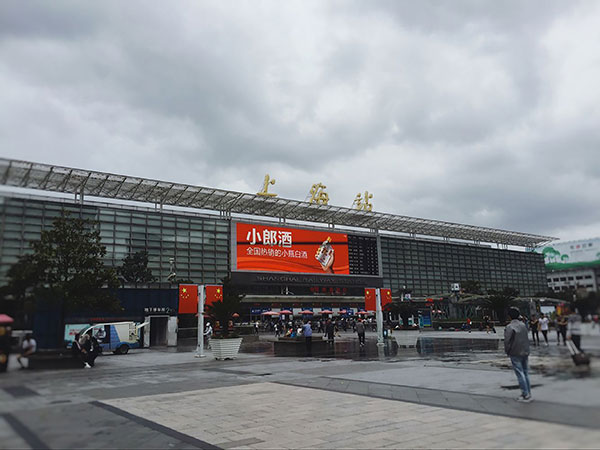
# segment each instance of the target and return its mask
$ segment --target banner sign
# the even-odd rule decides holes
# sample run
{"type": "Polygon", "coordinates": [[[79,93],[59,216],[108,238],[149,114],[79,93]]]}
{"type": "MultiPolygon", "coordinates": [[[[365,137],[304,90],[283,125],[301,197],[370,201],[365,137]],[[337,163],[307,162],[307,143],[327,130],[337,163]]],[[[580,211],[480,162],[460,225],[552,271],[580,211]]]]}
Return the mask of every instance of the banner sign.
{"type": "Polygon", "coordinates": [[[380,288],[382,309],[386,306],[384,305],[391,304],[392,302],[392,296],[391,289],[381,289],[380,288]]]}
{"type": "Polygon", "coordinates": [[[223,285],[205,285],[205,306],[213,303],[216,301],[223,301],[223,285]]]}
{"type": "Polygon", "coordinates": [[[375,311],[376,309],[376,295],[375,288],[365,288],[365,309],[368,311],[375,311]]]}
{"type": "Polygon", "coordinates": [[[551,243],[542,248],[535,250],[544,254],[545,263],[548,268],[558,270],[589,266],[594,265],[600,265],[600,238],[592,238],[588,239],[575,241],[551,243]]]}
{"type": "Polygon", "coordinates": [[[183,285],[179,285],[179,305],[178,314],[194,314],[198,312],[198,285],[185,285],[181,284],[183,285]]]}
{"type": "Polygon", "coordinates": [[[348,235],[343,233],[279,227],[270,225],[249,224],[240,222],[236,224],[236,265],[234,270],[242,271],[304,273],[350,275],[349,262],[348,235]]]}

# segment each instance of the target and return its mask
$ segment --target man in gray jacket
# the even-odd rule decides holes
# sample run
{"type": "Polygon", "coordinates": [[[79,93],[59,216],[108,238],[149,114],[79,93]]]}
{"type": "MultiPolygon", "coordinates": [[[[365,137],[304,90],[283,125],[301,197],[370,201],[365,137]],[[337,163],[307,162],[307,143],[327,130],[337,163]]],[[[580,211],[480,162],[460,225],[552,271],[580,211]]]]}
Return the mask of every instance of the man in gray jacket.
{"type": "Polygon", "coordinates": [[[506,354],[510,357],[514,371],[517,377],[522,394],[517,400],[518,401],[527,403],[532,401],[528,369],[529,343],[527,326],[519,319],[520,313],[517,308],[510,308],[508,312],[512,320],[505,328],[504,335],[504,345],[506,354]]]}
{"type": "Polygon", "coordinates": [[[365,344],[365,327],[363,322],[360,318],[356,324],[356,331],[358,335],[359,343],[360,347],[363,347],[365,344]]]}

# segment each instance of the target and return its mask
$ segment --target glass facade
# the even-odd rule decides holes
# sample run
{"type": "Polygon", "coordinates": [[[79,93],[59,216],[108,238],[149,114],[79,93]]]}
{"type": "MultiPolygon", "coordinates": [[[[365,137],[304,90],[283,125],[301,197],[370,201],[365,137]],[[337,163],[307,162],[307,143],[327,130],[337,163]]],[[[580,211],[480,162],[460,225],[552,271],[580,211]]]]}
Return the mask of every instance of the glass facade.
{"type": "MultiPolygon", "coordinates": [[[[98,222],[102,241],[107,249],[105,264],[114,267],[120,266],[126,255],[139,250],[148,250],[149,266],[162,287],[168,287],[167,278],[170,272],[170,259],[173,259],[177,278],[200,284],[218,282],[227,275],[229,265],[230,221],[216,216],[102,203],[81,203],[60,199],[5,195],[0,197],[0,286],[6,283],[6,273],[21,255],[29,251],[29,241],[39,239],[42,229],[51,226],[52,222],[64,209],[79,217],[91,219],[98,222]]],[[[384,286],[391,288],[394,294],[405,285],[415,295],[431,295],[448,292],[450,284],[468,280],[478,280],[484,289],[500,289],[508,285],[518,289],[521,295],[531,295],[546,290],[546,275],[543,254],[496,249],[487,247],[412,239],[381,235],[381,245],[384,286]]]]}
{"type": "Polygon", "coordinates": [[[167,278],[171,272],[170,259],[173,259],[177,279],[189,280],[198,283],[216,283],[227,274],[229,253],[229,221],[212,216],[190,215],[156,210],[98,204],[79,203],[14,197],[0,197],[0,284],[6,284],[6,274],[11,265],[16,262],[19,256],[30,251],[29,242],[40,238],[42,229],[49,227],[63,209],[78,217],[98,221],[101,239],[107,250],[105,265],[119,267],[127,254],[141,250],[147,250],[149,255],[149,267],[159,283],[167,285],[167,278]]]}
{"type": "Polygon", "coordinates": [[[458,283],[469,280],[479,281],[484,290],[494,289],[498,290],[508,286],[519,290],[520,295],[533,295],[547,290],[544,261],[541,255],[531,252],[524,252],[469,245],[382,236],[381,244],[384,285],[390,287],[394,293],[404,287],[411,290],[413,295],[431,295],[450,292],[450,283],[458,283]]]}

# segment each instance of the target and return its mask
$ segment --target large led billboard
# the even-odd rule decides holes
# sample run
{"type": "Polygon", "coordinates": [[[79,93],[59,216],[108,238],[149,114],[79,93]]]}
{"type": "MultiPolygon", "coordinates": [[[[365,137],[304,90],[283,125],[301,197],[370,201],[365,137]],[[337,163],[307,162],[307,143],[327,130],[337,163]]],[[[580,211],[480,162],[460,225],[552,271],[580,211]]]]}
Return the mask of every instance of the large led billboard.
{"type": "Polygon", "coordinates": [[[379,271],[378,243],[376,237],[350,234],[325,230],[316,230],[251,223],[237,222],[234,227],[234,245],[232,249],[232,271],[252,272],[287,273],[329,275],[347,275],[380,276],[379,271]]]}

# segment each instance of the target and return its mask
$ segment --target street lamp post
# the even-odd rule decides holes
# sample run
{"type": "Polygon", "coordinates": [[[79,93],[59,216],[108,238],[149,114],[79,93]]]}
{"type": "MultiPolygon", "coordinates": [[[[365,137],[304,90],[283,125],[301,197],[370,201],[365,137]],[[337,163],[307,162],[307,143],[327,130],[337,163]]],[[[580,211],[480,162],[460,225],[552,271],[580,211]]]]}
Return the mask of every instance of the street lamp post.
{"type": "Polygon", "coordinates": [[[198,328],[197,345],[195,357],[200,358],[205,357],[204,350],[204,314],[205,292],[205,286],[201,284],[198,288],[198,328]]]}
{"type": "Polygon", "coordinates": [[[383,315],[381,301],[381,297],[380,288],[375,289],[376,297],[376,313],[377,335],[377,346],[384,346],[383,337],[383,315]]]}

